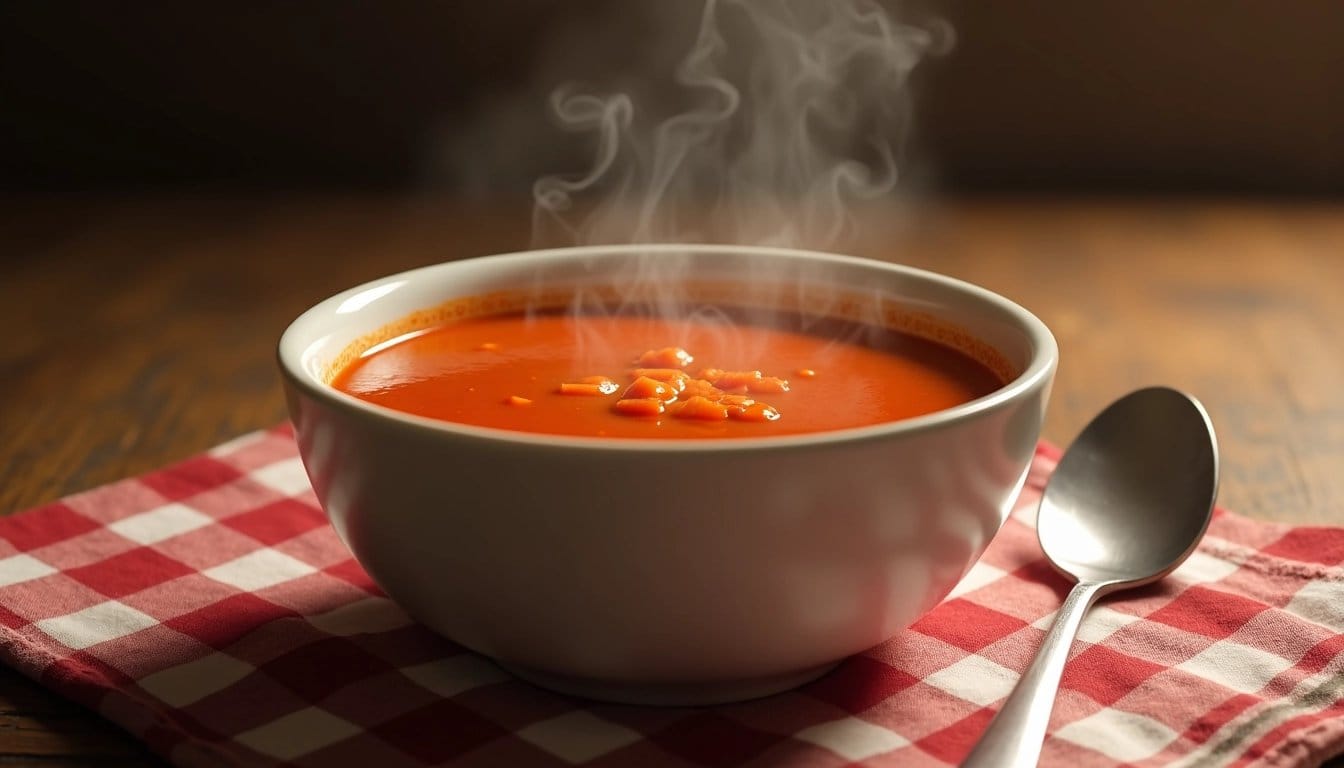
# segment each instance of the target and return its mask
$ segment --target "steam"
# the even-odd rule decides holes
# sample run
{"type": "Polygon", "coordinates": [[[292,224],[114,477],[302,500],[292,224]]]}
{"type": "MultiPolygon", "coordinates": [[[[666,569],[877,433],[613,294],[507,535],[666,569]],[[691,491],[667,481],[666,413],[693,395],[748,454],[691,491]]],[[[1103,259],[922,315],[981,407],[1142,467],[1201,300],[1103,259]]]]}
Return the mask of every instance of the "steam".
{"type": "MultiPolygon", "coordinates": [[[[550,110],[563,129],[591,136],[593,164],[582,173],[544,176],[534,184],[534,239],[548,244],[675,242],[710,240],[769,245],[833,246],[852,230],[852,205],[891,194],[899,182],[898,160],[910,127],[909,75],[926,55],[946,48],[951,36],[943,25],[923,27],[899,23],[873,0],[706,0],[692,46],[673,74],[678,94],[674,104],[639,104],[631,91],[601,93],[569,83],[551,93],[550,110]]],[[[689,7],[678,1],[662,7],[679,10],[689,7]]]]}

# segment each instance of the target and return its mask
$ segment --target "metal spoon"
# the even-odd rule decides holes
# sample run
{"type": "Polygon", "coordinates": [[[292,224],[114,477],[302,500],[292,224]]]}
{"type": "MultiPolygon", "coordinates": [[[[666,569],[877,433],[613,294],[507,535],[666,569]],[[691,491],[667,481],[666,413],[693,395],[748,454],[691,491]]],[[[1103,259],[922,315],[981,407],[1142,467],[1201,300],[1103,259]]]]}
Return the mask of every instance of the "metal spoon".
{"type": "Polygon", "coordinates": [[[1209,523],[1218,485],[1218,454],[1212,424],[1200,402],[1174,389],[1157,387],[1136,391],[1111,404],[1087,426],[1063,456],[1048,483],[1040,503],[1036,530],[1044,553],[1057,569],[1076,581],[1032,663],[964,763],[963,768],[1036,766],[1066,659],[1084,614],[1099,597],[1114,591],[1153,583],[1171,572],[1193,552],[1209,523]]]}

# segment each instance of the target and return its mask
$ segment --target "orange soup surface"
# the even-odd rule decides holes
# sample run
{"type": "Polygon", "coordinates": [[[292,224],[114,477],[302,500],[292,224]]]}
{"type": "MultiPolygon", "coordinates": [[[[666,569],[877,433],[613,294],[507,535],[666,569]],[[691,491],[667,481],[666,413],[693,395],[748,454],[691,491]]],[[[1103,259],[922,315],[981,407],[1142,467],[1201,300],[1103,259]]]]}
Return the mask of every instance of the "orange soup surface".
{"type": "Polygon", "coordinates": [[[625,438],[756,437],[829,431],[903,419],[953,407],[992,392],[1004,383],[987,367],[957,351],[920,338],[861,326],[832,323],[819,334],[749,324],[625,315],[588,316],[547,314],[481,317],[414,332],[371,348],[333,377],[332,386],[364,400],[404,412],[451,422],[534,433],[625,438]]]}

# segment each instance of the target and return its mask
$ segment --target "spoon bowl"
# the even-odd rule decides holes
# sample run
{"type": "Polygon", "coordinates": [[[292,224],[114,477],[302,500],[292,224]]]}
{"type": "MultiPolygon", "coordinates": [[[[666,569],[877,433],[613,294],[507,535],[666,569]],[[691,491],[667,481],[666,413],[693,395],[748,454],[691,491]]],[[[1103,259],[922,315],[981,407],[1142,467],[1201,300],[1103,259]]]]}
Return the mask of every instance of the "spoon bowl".
{"type": "Polygon", "coordinates": [[[962,768],[1025,768],[1037,764],[1059,683],[1072,642],[1086,612],[1098,598],[1113,591],[1153,583],[1175,569],[1195,550],[1211,519],[1218,486],[1218,454],[1213,427],[1205,410],[1195,398],[1173,389],[1157,387],[1135,391],[1111,404],[1084,429],[1059,462],[1041,498],[1037,521],[1038,538],[1046,556],[1055,568],[1075,581],[1037,655],[966,760],[962,768]]]}
{"type": "Polygon", "coordinates": [[[1155,387],[1133,392],[1108,407],[1087,426],[1057,465],[1040,502],[1036,531],[1043,551],[1057,569],[1078,581],[1108,582],[1129,587],[1155,582],[1172,571],[1192,553],[1210,521],[1218,480],[1218,460],[1212,425],[1203,407],[1191,397],[1174,389],[1155,387]]]}

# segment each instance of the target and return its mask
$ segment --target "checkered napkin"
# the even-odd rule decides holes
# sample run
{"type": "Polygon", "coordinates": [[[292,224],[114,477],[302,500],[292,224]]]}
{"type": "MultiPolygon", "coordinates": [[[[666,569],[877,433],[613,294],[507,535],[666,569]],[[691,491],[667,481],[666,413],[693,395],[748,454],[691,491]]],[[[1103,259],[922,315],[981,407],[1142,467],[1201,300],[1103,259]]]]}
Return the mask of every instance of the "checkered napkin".
{"type": "MultiPolygon", "coordinates": [[[[1041,448],[1018,511],[950,598],[908,630],[802,689],[753,702],[706,708],[646,708],[596,704],[538,690],[415,624],[379,592],[338,541],[315,503],[287,428],[247,436],[171,468],[94,490],[0,522],[0,658],[30,677],[110,718],[178,765],[408,766],[449,763],[466,766],[948,766],[964,756],[1032,656],[1069,585],[1043,562],[1031,526],[1031,512],[1057,455],[1041,448]]],[[[1066,671],[1043,757],[1044,765],[1313,765],[1344,748],[1344,530],[1269,525],[1220,512],[1199,550],[1181,569],[1158,585],[1102,602],[1088,617],[1066,671]]]]}

